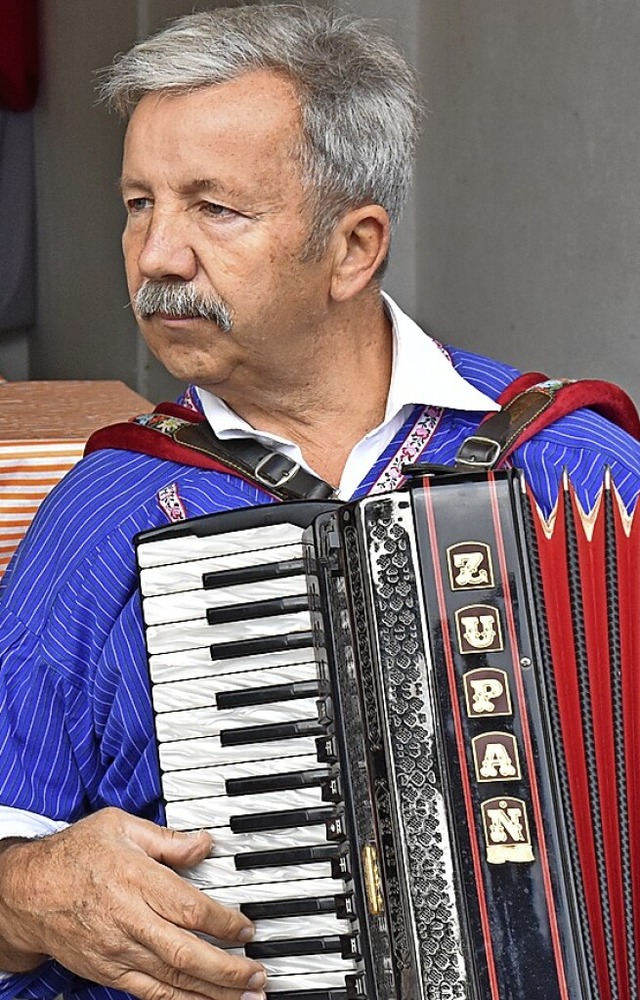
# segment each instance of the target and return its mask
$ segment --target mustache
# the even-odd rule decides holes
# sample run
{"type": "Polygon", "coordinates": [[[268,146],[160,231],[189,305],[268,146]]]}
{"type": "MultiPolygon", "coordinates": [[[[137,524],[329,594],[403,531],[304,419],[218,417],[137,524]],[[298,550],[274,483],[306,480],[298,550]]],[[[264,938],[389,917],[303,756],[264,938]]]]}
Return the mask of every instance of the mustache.
{"type": "Polygon", "coordinates": [[[185,318],[200,318],[216,323],[223,333],[231,331],[233,324],[233,313],[230,305],[218,296],[201,294],[190,282],[162,281],[148,281],[136,292],[131,301],[134,311],[145,320],[158,312],[176,319],[185,318]]]}

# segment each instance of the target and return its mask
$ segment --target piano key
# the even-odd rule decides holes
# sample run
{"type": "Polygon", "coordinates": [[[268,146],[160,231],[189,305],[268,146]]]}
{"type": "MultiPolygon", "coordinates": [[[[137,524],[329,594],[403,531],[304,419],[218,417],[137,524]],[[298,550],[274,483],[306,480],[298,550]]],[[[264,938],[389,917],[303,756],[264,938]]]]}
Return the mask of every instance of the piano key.
{"type": "MultiPolygon", "coordinates": [[[[162,743],[170,740],[217,735],[224,731],[236,732],[244,727],[271,726],[286,721],[318,720],[315,699],[302,699],[294,701],[265,705],[249,706],[227,710],[219,710],[208,707],[170,711],[156,715],[156,732],[158,740],[162,743]]],[[[230,745],[223,738],[222,745],[230,745]]],[[[310,733],[300,733],[297,735],[313,735],[310,733]]],[[[247,742],[252,741],[248,734],[247,742]]]]}
{"type": "Polygon", "coordinates": [[[242,834],[240,846],[238,835],[233,833],[230,827],[206,828],[214,840],[210,857],[236,856],[240,848],[244,851],[256,851],[269,850],[277,844],[286,844],[290,846],[308,846],[321,844],[327,842],[324,827],[317,825],[285,828],[278,832],[275,841],[273,832],[259,832],[242,834]]]}
{"type": "MultiPolygon", "coordinates": [[[[160,713],[189,708],[215,706],[218,694],[227,692],[240,694],[247,690],[276,687],[303,681],[317,681],[317,668],[313,662],[287,667],[274,667],[255,673],[251,671],[237,674],[222,673],[218,676],[174,681],[163,684],[153,684],[152,699],[155,712],[160,713]]],[[[281,699],[270,697],[266,701],[275,702],[281,699]]],[[[317,697],[314,692],[310,697],[317,697]]],[[[234,707],[230,705],[221,707],[234,707]]]]}
{"type": "Polygon", "coordinates": [[[268,618],[218,625],[209,625],[205,618],[195,619],[178,623],[152,625],[146,628],[146,639],[148,651],[152,654],[199,647],[207,644],[211,646],[272,637],[284,636],[309,630],[310,617],[308,611],[300,611],[296,613],[279,615],[268,618]]]}
{"type": "Polygon", "coordinates": [[[294,723],[265,724],[253,727],[246,727],[238,729],[221,731],[220,736],[221,742],[227,746],[248,744],[271,740],[292,738],[303,735],[316,736],[324,731],[324,727],[316,720],[302,720],[294,723]]]}
{"type": "MultiPolygon", "coordinates": [[[[219,578],[224,586],[239,582],[249,582],[254,579],[261,579],[261,567],[286,566],[296,563],[302,566],[301,572],[304,572],[304,561],[298,558],[300,547],[299,542],[291,545],[275,546],[271,548],[189,560],[185,563],[174,563],[167,567],[154,567],[141,570],[140,581],[143,596],[155,596],[192,589],[207,587],[206,577],[219,578]]],[[[273,576],[273,570],[265,569],[267,577],[273,576]]],[[[213,581],[209,586],[217,586],[213,581]]]]}
{"type": "MultiPolygon", "coordinates": [[[[288,805],[292,810],[316,808],[322,804],[318,788],[305,788],[293,790],[287,793],[268,793],[261,795],[249,795],[228,798],[221,796],[179,802],[167,803],[165,809],[167,824],[170,828],[183,831],[228,826],[234,831],[234,821],[241,816],[250,816],[269,813],[288,805]]],[[[286,825],[297,825],[295,822],[286,825]]]]}
{"type": "Polygon", "coordinates": [[[271,997],[277,998],[280,992],[289,991],[308,991],[334,989],[345,989],[345,973],[336,971],[330,972],[317,971],[304,974],[298,974],[284,975],[270,979],[266,987],[267,997],[271,1000],[271,997]]]}
{"type": "Polygon", "coordinates": [[[335,815],[334,807],[324,805],[319,808],[298,809],[292,808],[280,811],[249,814],[245,816],[234,815],[230,821],[230,827],[235,834],[285,829],[292,826],[312,825],[330,821],[335,815]]]}
{"type": "Polygon", "coordinates": [[[327,768],[320,768],[314,760],[314,766],[308,770],[301,770],[238,778],[228,778],[225,784],[227,795],[254,794],[280,790],[284,791],[311,786],[320,786],[323,779],[328,776],[327,768]]]}
{"type": "MultiPolygon", "coordinates": [[[[180,872],[190,883],[198,888],[207,888],[213,890],[223,887],[252,886],[267,882],[289,883],[291,892],[291,886],[299,880],[323,879],[332,877],[330,863],[320,862],[315,864],[276,866],[255,871],[237,871],[233,858],[220,858],[218,859],[206,859],[187,871],[180,872]]],[[[340,885],[340,880],[334,880],[340,885]]]]}
{"type": "Polygon", "coordinates": [[[308,604],[306,584],[306,577],[285,577],[267,581],[262,581],[212,590],[196,589],[143,598],[143,610],[145,622],[147,626],[181,622],[208,616],[207,612],[213,609],[229,608],[236,614],[237,618],[226,620],[236,620],[249,616],[250,612],[245,610],[245,605],[253,605],[273,599],[297,596],[303,604],[293,610],[303,610],[308,604]]]}
{"type": "Polygon", "coordinates": [[[349,921],[341,920],[334,914],[319,913],[306,916],[274,919],[259,919],[255,925],[255,935],[252,941],[272,941],[296,937],[303,933],[309,936],[321,936],[328,937],[334,935],[347,937],[353,934],[353,927],[349,921]]]}
{"type": "MultiPolygon", "coordinates": [[[[209,608],[206,612],[206,617],[209,624],[215,626],[233,622],[243,623],[249,618],[253,620],[285,615],[304,611],[310,608],[305,586],[304,593],[279,597],[274,596],[264,600],[252,602],[246,605],[228,606],[209,608]]],[[[282,581],[283,585],[287,581],[282,581]]]]}
{"type": "Polygon", "coordinates": [[[315,748],[315,739],[311,737],[302,737],[241,745],[222,746],[218,736],[163,742],[158,748],[160,766],[166,777],[168,772],[207,766],[214,759],[220,766],[248,761],[266,761],[312,754],[315,748]]]}
{"type": "Polygon", "coordinates": [[[162,775],[162,790],[165,799],[169,801],[235,794],[251,794],[259,789],[247,789],[234,783],[247,780],[258,781],[275,779],[282,775],[283,779],[289,776],[300,775],[305,776],[305,782],[298,787],[314,784],[311,775],[318,781],[326,774],[326,769],[319,764],[314,756],[307,753],[300,757],[276,761],[251,761],[222,765],[208,766],[162,775]],[[233,788],[238,790],[230,791],[227,782],[233,782],[233,788]]]}
{"type": "Polygon", "coordinates": [[[149,657],[149,669],[153,684],[189,679],[241,672],[245,673],[258,673],[264,669],[275,667],[294,666],[301,663],[314,663],[313,651],[307,648],[286,648],[257,654],[219,660],[212,660],[210,649],[208,645],[200,648],[159,654],[149,657]]]}
{"type": "Polygon", "coordinates": [[[299,632],[269,636],[264,635],[258,638],[247,639],[225,643],[220,643],[210,646],[210,654],[212,659],[229,659],[241,656],[251,656],[266,653],[283,651],[289,649],[300,649],[313,647],[313,631],[303,631],[299,632]]]}
{"type": "Polygon", "coordinates": [[[252,688],[248,690],[220,691],[216,696],[216,705],[218,709],[228,709],[245,705],[251,705],[285,701],[308,697],[318,697],[326,692],[327,684],[316,677],[312,680],[298,680],[284,684],[274,685],[252,688]]]}
{"type": "Polygon", "coordinates": [[[207,557],[234,556],[250,552],[253,558],[258,551],[273,549],[282,545],[297,545],[301,547],[302,529],[297,525],[281,523],[222,533],[203,535],[192,534],[146,542],[137,548],[137,558],[141,568],[170,565],[207,557]]]}
{"type": "Polygon", "coordinates": [[[246,583],[300,575],[305,573],[305,563],[303,558],[288,559],[282,556],[275,556],[273,561],[262,563],[255,562],[232,569],[215,568],[210,572],[204,572],[202,579],[202,585],[205,589],[223,587],[246,583]]]}
{"type": "MultiPolygon", "coordinates": [[[[346,989],[322,989],[318,990],[314,989],[310,990],[305,989],[282,992],[267,991],[266,995],[267,999],[274,998],[277,1000],[350,1000],[346,989]]],[[[367,1000],[363,996],[360,1000],[367,1000]]]]}
{"type": "Polygon", "coordinates": [[[339,919],[347,919],[350,915],[340,901],[351,896],[345,893],[344,881],[331,878],[302,879],[295,882],[257,883],[253,885],[204,890],[206,894],[218,900],[225,905],[233,907],[283,900],[290,902],[294,895],[297,900],[318,899],[329,896],[335,899],[337,907],[341,909],[343,916],[338,912],[339,919]]]}
{"type": "Polygon", "coordinates": [[[253,940],[245,946],[244,950],[247,957],[262,961],[283,957],[334,955],[355,962],[361,958],[357,936],[352,933],[343,935],[318,935],[312,936],[308,934],[308,928],[305,924],[303,937],[299,935],[293,938],[264,941],[253,940]]]}
{"type": "Polygon", "coordinates": [[[301,925],[300,917],[310,917],[328,919],[335,921],[341,925],[348,926],[345,921],[340,921],[335,917],[337,906],[336,897],[332,895],[301,898],[292,898],[259,902],[242,903],[239,907],[243,914],[253,921],[259,921],[260,927],[264,929],[266,924],[275,928],[285,927],[290,919],[298,932],[301,925]]]}
{"type": "MultiPolygon", "coordinates": [[[[267,988],[272,990],[278,982],[278,977],[287,978],[296,975],[316,976],[321,975],[340,974],[344,977],[359,971],[358,963],[350,959],[345,959],[338,953],[328,952],[324,954],[301,955],[268,957],[260,960],[269,977],[267,988]]],[[[228,948],[226,953],[241,956],[245,954],[244,949],[228,948]]]]}
{"type": "Polygon", "coordinates": [[[261,868],[313,864],[322,861],[330,861],[340,857],[344,852],[342,845],[326,843],[324,844],[301,847],[275,847],[267,851],[254,852],[241,850],[235,857],[235,866],[238,871],[249,871],[261,868]]]}

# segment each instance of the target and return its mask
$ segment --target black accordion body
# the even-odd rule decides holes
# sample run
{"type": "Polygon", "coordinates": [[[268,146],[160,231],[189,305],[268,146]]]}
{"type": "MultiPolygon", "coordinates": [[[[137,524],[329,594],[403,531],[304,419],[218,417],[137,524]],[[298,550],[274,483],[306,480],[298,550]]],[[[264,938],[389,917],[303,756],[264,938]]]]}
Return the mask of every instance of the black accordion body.
{"type": "Polygon", "coordinates": [[[597,509],[586,516],[566,482],[552,520],[543,520],[517,472],[414,478],[407,489],[346,504],[286,503],[199,518],[139,535],[137,549],[163,798],[169,827],[211,830],[215,854],[184,876],[221,902],[240,906],[256,923],[256,937],[243,951],[266,965],[269,1000],[634,1000],[638,996],[637,963],[639,825],[638,821],[640,620],[636,587],[640,532],[606,479],[597,509]]]}

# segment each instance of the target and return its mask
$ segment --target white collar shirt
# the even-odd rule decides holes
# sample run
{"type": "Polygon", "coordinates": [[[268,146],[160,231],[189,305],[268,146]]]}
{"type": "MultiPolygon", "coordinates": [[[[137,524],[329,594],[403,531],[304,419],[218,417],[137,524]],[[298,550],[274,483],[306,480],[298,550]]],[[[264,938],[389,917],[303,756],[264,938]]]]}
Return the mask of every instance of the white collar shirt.
{"type": "MultiPolygon", "coordinates": [[[[416,405],[427,405],[464,411],[495,411],[500,409],[499,404],[473,386],[458,373],[447,356],[434,340],[430,337],[385,294],[385,307],[391,320],[393,336],[393,351],[392,372],[385,414],[382,422],[357,442],[348,456],[337,493],[340,499],[349,499],[374,463],[391,441],[416,405]]],[[[237,438],[253,438],[265,446],[286,456],[317,476],[304,460],[298,445],[278,435],[257,430],[232,410],[226,403],[209,391],[197,388],[205,416],[216,435],[222,440],[237,438]]]]}

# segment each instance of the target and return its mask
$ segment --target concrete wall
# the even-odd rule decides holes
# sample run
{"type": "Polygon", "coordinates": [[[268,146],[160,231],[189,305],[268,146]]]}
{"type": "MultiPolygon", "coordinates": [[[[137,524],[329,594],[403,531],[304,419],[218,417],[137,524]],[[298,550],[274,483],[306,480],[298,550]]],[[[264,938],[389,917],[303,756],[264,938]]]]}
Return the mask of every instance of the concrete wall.
{"type": "Polygon", "coordinates": [[[527,367],[567,375],[593,375],[617,380],[640,399],[640,7],[630,0],[535,0],[430,0],[422,5],[421,64],[431,107],[417,199],[421,233],[417,249],[421,277],[419,315],[441,337],[500,356],[527,367]]]}
{"type": "MultiPolygon", "coordinates": [[[[518,0],[336,0],[338,6],[380,18],[420,68],[430,112],[419,160],[416,190],[396,240],[387,286],[437,337],[556,374],[595,375],[616,379],[640,398],[640,353],[637,330],[640,313],[640,60],[640,7],[631,0],[539,0],[534,4],[518,0]]],[[[167,17],[212,3],[183,0],[43,0],[44,85],[36,120],[39,230],[39,320],[30,344],[32,378],[117,377],[154,398],[175,391],[138,345],[122,274],[119,239],[123,216],[116,189],[122,126],[102,109],[94,108],[93,71],[167,17]]],[[[14,339],[9,346],[17,357],[25,346],[14,339]]]]}

